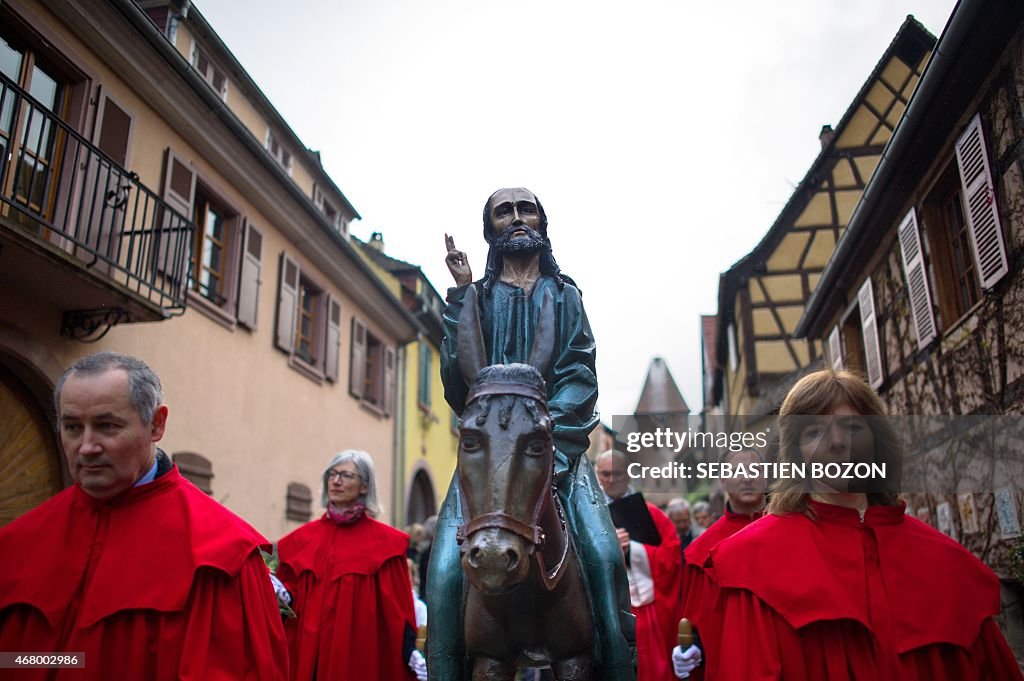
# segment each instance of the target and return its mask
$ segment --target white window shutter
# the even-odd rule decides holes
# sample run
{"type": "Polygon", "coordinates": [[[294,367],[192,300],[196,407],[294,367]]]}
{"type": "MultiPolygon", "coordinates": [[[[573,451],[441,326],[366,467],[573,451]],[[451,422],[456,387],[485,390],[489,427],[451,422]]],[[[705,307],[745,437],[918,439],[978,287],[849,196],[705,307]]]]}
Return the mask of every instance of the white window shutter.
{"type": "Polygon", "coordinates": [[[924,349],[937,335],[937,331],[927,273],[924,262],[922,245],[915,208],[911,209],[899,226],[898,231],[903,266],[908,288],[908,294],[911,311],[916,330],[918,350],[924,349]]]}
{"type": "Polygon", "coordinates": [[[876,389],[882,385],[883,381],[882,363],[876,321],[872,282],[870,276],[865,281],[858,293],[858,300],[860,312],[860,316],[869,384],[876,389]]]}
{"type": "Polygon", "coordinates": [[[290,354],[294,349],[295,334],[297,321],[299,276],[298,264],[283,251],[280,257],[280,272],[277,311],[277,321],[275,333],[275,344],[282,350],[290,354]]]}
{"type": "Polygon", "coordinates": [[[261,280],[262,233],[246,220],[241,261],[237,310],[237,322],[253,330],[256,329],[257,320],[259,289],[261,280]]]}
{"type": "Polygon", "coordinates": [[[996,203],[996,194],[989,164],[979,112],[973,119],[956,143],[956,156],[963,190],[964,204],[972,248],[976,259],[981,287],[990,289],[1009,272],[1006,249],[996,203]]]}
{"type": "Polygon", "coordinates": [[[181,216],[165,211],[161,217],[156,249],[156,269],[181,286],[185,286],[191,264],[191,242],[189,238],[188,224],[192,219],[192,212],[196,183],[196,175],[191,166],[169,148],[166,151],[166,162],[164,178],[163,197],[166,204],[181,216]]]}
{"type": "Polygon", "coordinates": [[[341,313],[340,300],[328,294],[327,299],[327,316],[325,350],[325,377],[332,382],[337,382],[339,377],[339,364],[341,333],[340,323],[341,313]]]}
{"type": "Polygon", "coordinates": [[[366,361],[366,327],[353,316],[351,331],[351,338],[349,389],[350,394],[360,400],[364,398],[366,361]]]}
{"type": "Polygon", "coordinates": [[[828,349],[831,367],[835,371],[839,371],[843,369],[843,360],[841,352],[841,347],[839,326],[837,324],[828,336],[828,349]]]}

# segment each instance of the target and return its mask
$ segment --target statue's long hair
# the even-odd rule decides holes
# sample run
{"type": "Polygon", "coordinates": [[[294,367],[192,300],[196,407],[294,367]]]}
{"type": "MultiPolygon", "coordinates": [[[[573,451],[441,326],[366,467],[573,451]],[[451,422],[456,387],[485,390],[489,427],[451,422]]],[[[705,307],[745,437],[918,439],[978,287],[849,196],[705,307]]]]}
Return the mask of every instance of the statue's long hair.
{"type": "MultiPolygon", "coordinates": [[[[477,282],[478,289],[482,289],[484,297],[490,296],[493,285],[501,274],[503,263],[503,257],[494,245],[496,238],[494,227],[490,217],[491,203],[497,191],[486,202],[483,211],[483,236],[489,247],[484,276],[477,282]]],[[[559,291],[563,289],[566,283],[570,284],[579,290],[579,287],[571,277],[562,273],[553,255],[551,243],[547,233],[547,219],[545,211],[538,197],[530,191],[538,207],[539,217],[539,230],[544,240],[544,245],[541,250],[539,258],[539,267],[541,274],[553,277],[556,281],[559,291]]]]}

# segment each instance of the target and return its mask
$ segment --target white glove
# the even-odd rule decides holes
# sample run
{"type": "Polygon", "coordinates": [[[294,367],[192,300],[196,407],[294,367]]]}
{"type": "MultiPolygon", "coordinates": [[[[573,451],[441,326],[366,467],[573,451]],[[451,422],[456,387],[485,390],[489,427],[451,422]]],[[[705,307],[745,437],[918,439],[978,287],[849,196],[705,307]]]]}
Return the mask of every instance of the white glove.
{"type": "Polygon", "coordinates": [[[292,597],[283,584],[273,573],[270,573],[270,579],[278,599],[289,605],[292,603],[292,597]]]}
{"type": "Polygon", "coordinates": [[[690,673],[700,665],[702,661],[702,651],[697,645],[691,645],[684,652],[679,645],[673,648],[672,655],[673,670],[677,678],[683,679],[689,677],[690,673]]]}
{"type": "Polygon", "coordinates": [[[413,650],[408,661],[408,666],[414,673],[416,675],[417,681],[427,681],[427,667],[425,659],[419,650],[413,650]]]}

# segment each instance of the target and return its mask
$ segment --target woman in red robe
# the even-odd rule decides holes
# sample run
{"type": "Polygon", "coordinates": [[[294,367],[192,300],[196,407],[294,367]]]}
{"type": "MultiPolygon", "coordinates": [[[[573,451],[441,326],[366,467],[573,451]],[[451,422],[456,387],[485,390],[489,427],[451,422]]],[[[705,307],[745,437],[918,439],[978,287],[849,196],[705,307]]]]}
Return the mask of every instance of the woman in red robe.
{"type": "MultiPolygon", "coordinates": [[[[993,618],[999,611],[999,580],[984,564],[956,542],[906,513],[889,480],[866,488],[840,480],[817,481],[794,478],[776,482],[766,517],[718,544],[710,558],[719,581],[721,618],[720,654],[710,659],[706,678],[722,681],[861,681],[966,681],[1022,679],[1019,668],[993,618]]],[[[790,390],[779,412],[780,462],[802,463],[863,462],[886,463],[890,471],[899,464],[902,446],[877,397],[855,374],[825,370],[805,376],[790,390]]]]}
{"type": "Polygon", "coordinates": [[[289,647],[292,680],[333,679],[374,679],[380,681],[408,681],[427,678],[424,657],[415,649],[415,617],[406,553],[409,535],[373,519],[379,511],[372,460],[366,452],[347,450],[334,456],[323,475],[322,500],[328,511],[321,519],[308,523],[280,540],[278,547],[280,559],[279,577],[293,597],[292,605],[297,617],[284,623],[289,647]]]}

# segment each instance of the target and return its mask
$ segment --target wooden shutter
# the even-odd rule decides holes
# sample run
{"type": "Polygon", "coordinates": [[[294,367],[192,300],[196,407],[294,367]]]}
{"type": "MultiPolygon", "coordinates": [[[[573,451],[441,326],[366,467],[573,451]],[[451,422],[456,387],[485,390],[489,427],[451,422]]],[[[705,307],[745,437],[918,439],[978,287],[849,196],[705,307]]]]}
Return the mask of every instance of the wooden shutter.
{"type": "Polygon", "coordinates": [[[861,326],[864,345],[867,372],[870,386],[876,389],[881,386],[883,379],[882,363],[877,328],[872,283],[870,275],[865,281],[858,293],[861,326]]]}
{"type": "Polygon", "coordinates": [[[327,293],[327,317],[325,347],[325,377],[332,382],[337,382],[339,377],[339,365],[341,330],[340,326],[341,308],[340,301],[327,293]]]}
{"type": "Polygon", "coordinates": [[[385,416],[389,416],[393,411],[395,368],[395,351],[390,347],[383,348],[383,369],[382,382],[383,408],[385,416]]]}
{"type": "Polygon", "coordinates": [[[833,329],[828,338],[828,349],[831,366],[833,370],[838,371],[843,369],[843,358],[841,352],[840,330],[837,324],[833,329]]]}
{"type": "Polygon", "coordinates": [[[956,143],[956,157],[963,189],[964,203],[971,243],[977,265],[981,287],[990,289],[1009,272],[1003,233],[996,204],[996,195],[987,155],[986,146],[979,112],[973,119],[956,143]]]}
{"type": "Polygon", "coordinates": [[[130,136],[132,127],[132,117],[105,94],[101,97],[96,127],[95,142],[98,147],[117,164],[123,168],[127,166],[130,136]]]}
{"type": "Polygon", "coordinates": [[[196,182],[196,174],[187,163],[169,148],[166,152],[163,197],[168,206],[176,211],[180,216],[164,210],[157,238],[157,269],[184,287],[191,262],[191,241],[189,237],[188,223],[192,220],[192,213],[196,182]]]}
{"type": "Polygon", "coordinates": [[[351,329],[350,373],[349,380],[349,392],[358,399],[362,399],[364,395],[366,358],[366,327],[353,316],[351,329]]]}
{"type": "Polygon", "coordinates": [[[262,234],[247,220],[245,225],[240,270],[237,309],[237,322],[253,330],[256,329],[258,314],[258,295],[261,282],[262,234]]]}
{"type": "Polygon", "coordinates": [[[87,170],[83,198],[85,202],[76,225],[76,237],[83,243],[91,247],[114,262],[119,260],[121,240],[124,230],[126,210],[135,198],[131,195],[133,184],[125,169],[127,160],[132,123],[132,117],[102,93],[100,100],[94,134],[94,142],[114,163],[94,153],[87,153],[83,161],[87,170]]]}
{"type": "Polygon", "coordinates": [[[282,252],[280,258],[280,269],[277,308],[277,321],[275,335],[275,344],[281,349],[289,353],[293,352],[297,318],[299,275],[299,268],[297,262],[282,252]]]}
{"type": "Polygon", "coordinates": [[[915,209],[911,209],[899,226],[898,233],[904,271],[907,282],[910,307],[916,330],[918,349],[923,349],[938,335],[933,310],[933,306],[915,209]]]}

